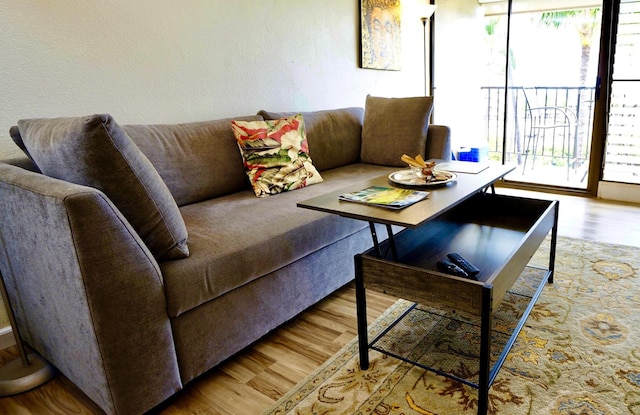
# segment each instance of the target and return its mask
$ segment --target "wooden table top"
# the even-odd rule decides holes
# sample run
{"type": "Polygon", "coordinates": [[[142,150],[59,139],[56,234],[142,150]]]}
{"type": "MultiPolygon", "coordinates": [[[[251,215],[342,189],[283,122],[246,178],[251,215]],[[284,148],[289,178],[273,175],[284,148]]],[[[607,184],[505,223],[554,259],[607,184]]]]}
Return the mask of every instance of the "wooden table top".
{"type": "Polygon", "coordinates": [[[514,166],[492,165],[486,169],[476,174],[464,173],[457,173],[457,180],[446,185],[430,187],[426,186],[416,187],[416,189],[430,192],[428,198],[402,209],[396,210],[346,201],[338,200],[341,194],[361,190],[371,186],[399,187],[389,180],[387,175],[380,176],[372,179],[355,183],[347,187],[313,198],[297,203],[298,207],[331,213],[346,217],[377,223],[402,226],[409,228],[416,228],[433,218],[457,205],[478,192],[501,179],[515,168],[514,166]]]}

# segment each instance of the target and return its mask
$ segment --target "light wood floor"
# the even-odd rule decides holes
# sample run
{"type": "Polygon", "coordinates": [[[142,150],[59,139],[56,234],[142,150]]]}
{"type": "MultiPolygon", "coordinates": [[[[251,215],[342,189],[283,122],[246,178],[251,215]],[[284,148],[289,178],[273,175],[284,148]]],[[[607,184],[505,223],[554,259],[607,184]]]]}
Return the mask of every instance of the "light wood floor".
{"type": "MultiPolygon", "coordinates": [[[[255,415],[272,405],[277,399],[312,372],[356,335],[355,299],[353,286],[349,284],[235,357],[194,381],[157,411],[163,415],[188,414],[255,415]]],[[[582,197],[552,195],[498,187],[498,193],[545,199],[560,199],[559,235],[618,244],[640,246],[640,206],[607,202],[582,197]]],[[[61,375],[41,387],[14,397],[0,398],[0,414],[89,414],[97,412],[94,406],[74,393],[74,389],[61,375]]],[[[395,302],[394,298],[370,292],[368,296],[368,312],[370,322],[395,302]]],[[[0,352],[0,365],[16,357],[17,353],[13,347],[0,352]]]]}

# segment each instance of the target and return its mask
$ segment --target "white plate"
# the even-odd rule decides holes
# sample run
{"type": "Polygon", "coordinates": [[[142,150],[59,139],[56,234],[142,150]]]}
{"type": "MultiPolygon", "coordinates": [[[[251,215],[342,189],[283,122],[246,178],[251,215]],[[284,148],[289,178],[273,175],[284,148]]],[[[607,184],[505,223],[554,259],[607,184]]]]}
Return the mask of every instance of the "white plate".
{"type": "Polygon", "coordinates": [[[416,177],[410,169],[402,170],[391,173],[388,177],[390,181],[399,184],[409,186],[434,186],[441,185],[452,182],[457,180],[457,175],[452,172],[441,170],[437,170],[438,173],[444,174],[448,176],[448,178],[444,180],[438,180],[427,182],[423,179],[416,177]]]}

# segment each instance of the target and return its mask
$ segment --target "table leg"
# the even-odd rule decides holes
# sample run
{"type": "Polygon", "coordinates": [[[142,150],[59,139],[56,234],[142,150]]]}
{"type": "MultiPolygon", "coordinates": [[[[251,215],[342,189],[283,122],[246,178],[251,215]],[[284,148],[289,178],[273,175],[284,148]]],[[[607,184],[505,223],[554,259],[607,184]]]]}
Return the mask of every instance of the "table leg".
{"type": "Polygon", "coordinates": [[[362,266],[362,259],[361,255],[357,255],[354,257],[355,263],[355,280],[356,300],[357,322],[358,339],[360,363],[360,368],[366,371],[369,367],[368,342],[368,334],[366,304],[366,294],[363,277],[362,266]]]}
{"type": "Polygon", "coordinates": [[[387,231],[388,239],[393,260],[396,261],[398,260],[397,249],[396,250],[395,240],[392,228],[392,226],[388,224],[386,226],[387,231]]]}
{"type": "Polygon", "coordinates": [[[551,237],[550,247],[549,268],[550,274],[548,278],[548,283],[553,283],[555,264],[556,250],[558,229],[559,207],[559,202],[556,202],[555,207],[555,211],[554,224],[552,228],[551,237]]]}
{"type": "Polygon", "coordinates": [[[370,221],[369,224],[371,234],[375,251],[378,256],[378,257],[382,258],[382,255],[376,230],[375,225],[375,223],[370,221]]]}
{"type": "Polygon", "coordinates": [[[489,190],[491,190],[491,194],[495,195],[496,193],[495,188],[495,184],[493,183],[488,186],[484,188],[479,192],[482,194],[487,194],[489,190]]]}
{"type": "Polygon", "coordinates": [[[491,341],[492,319],[492,289],[484,286],[483,291],[482,305],[481,326],[480,364],[479,371],[478,396],[478,415],[486,415],[488,411],[489,391],[490,383],[489,374],[491,366],[491,341]]]}

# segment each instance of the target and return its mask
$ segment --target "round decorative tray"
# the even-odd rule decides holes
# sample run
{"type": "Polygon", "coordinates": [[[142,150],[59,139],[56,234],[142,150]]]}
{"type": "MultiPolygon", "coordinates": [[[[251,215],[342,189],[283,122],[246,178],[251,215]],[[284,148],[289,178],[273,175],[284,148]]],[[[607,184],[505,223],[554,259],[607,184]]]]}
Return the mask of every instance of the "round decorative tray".
{"type": "Polygon", "coordinates": [[[439,180],[434,180],[427,182],[426,180],[416,177],[410,168],[405,170],[402,170],[391,173],[388,177],[391,182],[402,185],[409,186],[437,186],[456,181],[457,177],[455,173],[442,170],[435,170],[438,176],[445,177],[439,180]]]}

